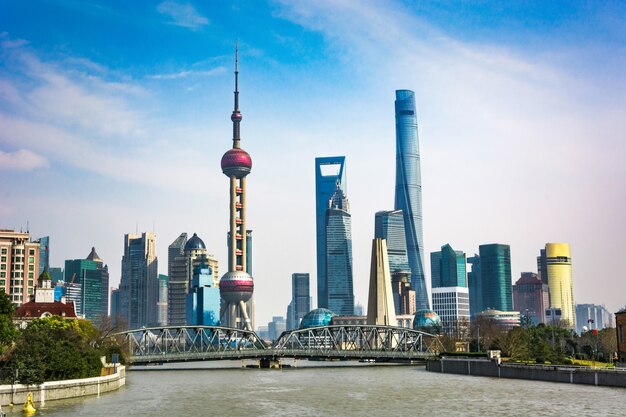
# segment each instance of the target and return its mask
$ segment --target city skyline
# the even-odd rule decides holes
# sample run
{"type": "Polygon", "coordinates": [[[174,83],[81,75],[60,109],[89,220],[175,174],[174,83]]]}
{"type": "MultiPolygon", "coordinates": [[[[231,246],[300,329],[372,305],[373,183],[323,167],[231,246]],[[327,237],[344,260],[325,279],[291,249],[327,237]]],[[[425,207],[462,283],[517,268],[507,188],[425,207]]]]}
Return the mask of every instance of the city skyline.
{"type": "MultiPolygon", "coordinates": [[[[108,263],[112,287],[119,283],[123,234],[155,230],[161,273],[166,273],[167,246],[184,230],[198,233],[223,266],[227,265],[224,224],[228,214],[219,159],[230,137],[228,115],[232,99],[231,50],[237,36],[242,56],[246,149],[256,157],[249,195],[250,223],[254,232],[257,323],[282,313],[290,298],[289,280],[294,270],[315,274],[314,180],[310,168],[315,156],[344,155],[349,159],[349,192],[353,222],[354,289],[357,302],[366,303],[370,248],[375,212],[389,207],[393,197],[394,139],[393,91],[404,88],[416,91],[423,179],[425,254],[447,243],[471,255],[482,244],[500,242],[511,246],[512,277],[536,270],[536,250],[547,242],[567,242],[571,245],[576,303],[606,304],[612,312],[623,306],[626,284],[614,277],[626,224],[622,214],[626,208],[624,127],[626,83],[620,75],[624,67],[622,23],[612,20],[625,6],[571,4],[565,14],[557,2],[538,11],[515,4],[506,11],[491,5],[464,5],[455,13],[441,5],[326,3],[292,5],[277,1],[250,11],[247,1],[231,7],[210,7],[196,2],[186,17],[154,4],[42,3],[32,8],[18,4],[0,6],[0,37],[0,174],[6,179],[0,189],[0,228],[30,229],[32,238],[50,236],[50,265],[57,268],[94,245],[108,263]],[[260,24],[272,29],[257,37],[260,24]],[[296,235],[285,224],[300,225],[296,235]],[[157,45],[143,48],[149,38],[157,45]]],[[[431,270],[426,256],[424,270],[431,270]]]]}

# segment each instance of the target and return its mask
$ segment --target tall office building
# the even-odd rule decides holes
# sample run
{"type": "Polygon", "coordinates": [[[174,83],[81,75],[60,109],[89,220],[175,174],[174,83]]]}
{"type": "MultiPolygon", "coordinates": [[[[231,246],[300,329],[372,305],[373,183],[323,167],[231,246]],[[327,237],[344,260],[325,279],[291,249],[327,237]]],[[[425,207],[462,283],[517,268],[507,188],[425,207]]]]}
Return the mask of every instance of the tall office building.
{"type": "Polygon", "coordinates": [[[59,281],[63,281],[64,277],[64,272],[63,268],[57,267],[50,267],[48,271],[51,277],[52,283],[54,285],[59,281]]]}
{"type": "Polygon", "coordinates": [[[547,267],[546,250],[544,249],[540,249],[540,254],[537,258],[537,263],[538,275],[544,284],[548,284],[548,274],[547,267]]]}
{"type": "Polygon", "coordinates": [[[423,243],[421,182],[420,159],[414,92],[409,90],[397,90],[395,104],[396,136],[396,172],[395,203],[394,208],[403,212],[407,252],[411,273],[411,280],[412,286],[416,293],[417,310],[430,309],[425,279],[423,258],[424,259],[423,243]]]}
{"type": "Polygon", "coordinates": [[[50,267],[49,263],[50,249],[50,238],[47,236],[39,239],[37,241],[39,244],[40,253],[39,260],[39,269],[41,272],[45,271],[49,271],[50,267]]]}
{"type": "Polygon", "coordinates": [[[492,309],[508,312],[513,310],[512,295],[511,264],[511,259],[510,246],[502,244],[488,244],[479,246],[481,269],[482,301],[484,309],[492,309]]]}
{"type": "Polygon", "coordinates": [[[452,287],[467,287],[466,256],[464,252],[460,251],[456,251],[448,244],[441,247],[441,251],[431,253],[431,288],[452,287]]]}
{"type": "Polygon", "coordinates": [[[236,50],[235,65],[235,77],[234,108],[230,118],[233,124],[233,145],[223,156],[221,160],[222,171],[229,179],[230,187],[230,214],[228,242],[229,260],[228,271],[221,279],[219,285],[221,296],[224,302],[220,320],[223,325],[235,328],[245,328],[252,331],[254,327],[253,306],[252,298],[254,290],[254,282],[252,277],[247,271],[248,256],[246,218],[247,211],[246,194],[247,176],[251,173],[252,161],[250,155],[241,148],[240,126],[242,115],[239,109],[238,70],[238,56],[236,50]]]}
{"type": "Polygon", "coordinates": [[[442,327],[443,332],[452,337],[461,337],[461,331],[468,327],[470,316],[470,308],[469,291],[467,287],[454,286],[450,287],[432,287],[432,297],[433,309],[441,319],[442,327]]]}
{"type": "Polygon", "coordinates": [[[88,256],[84,259],[65,260],[65,283],[68,285],[72,283],[80,286],[80,292],[76,291],[67,294],[68,299],[74,302],[76,309],[76,314],[97,322],[103,317],[108,316],[109,292],[109,278],[108,267],[98,255],[93,246],[88,256]],[[80,299],[73,299],[79,295],[80,299]]]}
{"type": "Polygon", "coordinates": [[[569,328],[576,329],[576,315],[574,303],[572,272],[572,262],[571,258],[570,245],[566,243],[546,243],[545,248],[545,258],[543,251],[538,259],[539,271],[545,271],[550,293],[550,308],[560,309],[561,313],[561,320],[567,321],[569,328]]]}
{"type": "MultiPolygon", "coordinates": [[[[410,283],[410,271],[402,270],[396,270],[391,273],[391,284],[396,316],[400,316],[413,315],[416,311],[416,299],[415,290],[412,289],[410,283]]],[[[388,262],[391,266],[391,261],[388,262]]],[[[387,250],[389,254],[389,249],[387,249],[387,250]]]]}
{"type": "Polygon", "coordinates": [[[476,314],[486,309],[483,304],[482,293],[482,286],[480,262],[480,258],[478,254],[474,254],[474,256],[467,258],[467,262],[471,265],[471,269],[468,273],[468,285],[470,301],[470,315],[472,319],[477,316],[476,314]]]}
{"type": "Polygon", "coordinates": [[[543,283],[536,273],[528,272],[522,272],[521,276],[512,288],[514,310],[520,312],[521,317],[527,316],[533,324],[546,323],[546,311],[549,307],[549,289],[547,284],[543,283]]]}
{"type": "Polygon", "coordinates": [[[326,304],[330,310],[339,315],[354,315],[354,309],[352,246],[351,219],[348,201],[338,182],[335,191],[329,200],[326,212],[326,234],[325,238],[326,248],[326,285],[325,283],[327,297],[326,304]]]}
{"type": "Polygon", "coordinates": [[[13,230],[2,229],[0,232],[0,289],[10,296],[11,301],[14,305],[18,306],[29,301],[34,294],[34,290],[36,285],[36,280],[40,274],[39,267],[40,245],[36,242],[31,242],[29,233],[17,232],[13,230]]]}
{"type": "Polygon", "coordinates": [[[310,278],[309,273],[293,273],[292,276],[292,300],[291,300],[289,313],[287,319],[289,326],[288,331],[299,327],[300,320],[311,310],[310,283],[310,278]]]}
{"type": "Polygon", "coordinates": [[[158,310],[157,306],[158,294],[158,260],[156,254],[156,235],[148,231],[139,235],[127,233],[124,237],[124,254],[122,260],[122,268],[121,272],[119,309],[121,318],[131,330],[144,326],[158,325],[158,310]]]}
{"type": "Polygon", "coordinates": [[[576,314],[576,321],[577,325],[576,329],[577,333],[582,334],[583,332],[583,327],[585,327],[589,330],[600,330],[606,328],[612,327],[612,315],[603,305],[587,304],[576,304],[575,308],[576,314]]]}
{"type": "Polygon", "coordinates": [[[392,274],[396,271],[409,271],[409,279],[410,277],[410,267],[407,255],[406,238],[405,234],[404,221],[402,210],[395,210],[391,211],[380,211],[375,214],[375,225],[374,238],[386,239],[390,271],[392,274]]]}
{"type": "Polygon", "coordinates": [[[316,199],[316,237],[317,259],[317,299],[319,308],[328,308],[327,278],[326,274],[327,268],[326,262],[327,256],[326,251],[327,247],[326,242],[326,214],[328,207],[328,201],[335,192],[338,185],[345,194],[346,187],[345,156],[337,156],[333,157],[319,157],[315,159],[315,177],[316,199]]]}
{"type": "Polygon", "coordinates": [[[187,295],[187,325],[194,325],[216,326],[220,324],[220,312],[221,306],[220,293],[213,275],[212,269],[202,260],[194,269],[189,292],[187,295]]]}
{"type": "Polygon", "coordinates": [[[206,263],[211,270],[211,276],[214,281],[213,286],[219,288],[219,280],[216,274],[218,271],[218,265],[217,261],[213,256],[208,254],[205,244],[201,238],[195,233],[189,240],[186,240],[187,234],[183,232],[168,248],[168,256],[170,256],[168,268],[169,273],[168,278],[167,293],[167,325],[177,326],[186,325],[188,321],[187,306],[187,302],[194,269],[198,267],[201,263],[206,263]]]}
{"type": "Polygon", "coordinates": [[[160,325],[164,326],[168,324],[168,276],[163,274],[158,274],[158,292],[157,307],[158,311],[157,316],[157,321],[160,325]]]}
{"type": "Polygon", "coordinates": [[[121,314],[121,309],[120,302],[121,292],[119,288],[115,289],[112,289],[110,296],[111,302],[110,313],[112,325],[115,327],[125,325],[125,323],[120,322],[124,320],[121,314]]]}

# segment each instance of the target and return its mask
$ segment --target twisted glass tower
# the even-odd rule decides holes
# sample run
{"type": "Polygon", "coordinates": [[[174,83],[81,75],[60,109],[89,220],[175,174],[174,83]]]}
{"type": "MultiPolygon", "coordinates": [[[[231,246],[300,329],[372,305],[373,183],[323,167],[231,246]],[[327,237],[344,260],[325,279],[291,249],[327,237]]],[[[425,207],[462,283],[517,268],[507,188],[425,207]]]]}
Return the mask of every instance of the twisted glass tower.
{"type": "Polygon", "coordinates": [[[397,90],[395,104],[396,136],[396,172],[395,209],[403,212],[408,259],[411,272],[411,285],[416,292],[416,310],[429,309],[429,303],[425,280],[423,261],[423,237],[420,158],[415,107],[414,92],[409,90],[397,90]]]}

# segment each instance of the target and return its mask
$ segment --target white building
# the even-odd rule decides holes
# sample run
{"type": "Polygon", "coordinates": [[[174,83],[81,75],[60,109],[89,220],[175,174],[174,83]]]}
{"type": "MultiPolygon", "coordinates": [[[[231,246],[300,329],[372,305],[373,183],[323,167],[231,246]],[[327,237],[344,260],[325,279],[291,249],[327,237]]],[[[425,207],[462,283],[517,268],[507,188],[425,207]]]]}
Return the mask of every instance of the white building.
{"type": "Polygon", "coordinates": [[[442,322],[443,333],[453,336],[457,336],[461,326],[468,326],[470,317],[469,296],[469,289],[466,287],[441,287],[439,288],[432,288],[432,301],[433,309],[439,316],[442,322]]]}

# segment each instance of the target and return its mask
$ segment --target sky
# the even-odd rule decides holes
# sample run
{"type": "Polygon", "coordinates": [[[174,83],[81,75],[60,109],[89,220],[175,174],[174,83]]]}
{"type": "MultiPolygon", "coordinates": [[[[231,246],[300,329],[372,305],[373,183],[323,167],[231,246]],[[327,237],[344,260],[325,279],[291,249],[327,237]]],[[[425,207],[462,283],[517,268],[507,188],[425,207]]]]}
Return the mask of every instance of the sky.
{"type": "Polygon", "coordinates": [[[593,2],[405,1],[172,1],[36,0],[28,2],[0,1],[0,228],[27,229],[33,237],[50,236],[51,266],[63,266],[65,259],[85,258],[93,245],[108,265],[112,286],[119,284],[124,233],[155,231],[160,273],[167,273],[167,246],[182,232],[197,233],[224,267],[227,260],[228,182],[219,169],[221,156],[232,144],[234,41],[239,40],[242,146],[253,158],[253,168],[248,180],[248,225],[254,236],[253,268],[257,326],[285,313],[291,297],[291,273],[310,272],[312,296],[316,305],[314,157],[345,155],[353,230],[354,287],[356,300],[366,305],[375,211],[393,209],[395,166],[394,90],[415,90],[421,153],[426,271],[430,271],[428,254],[447,243],[471,256],[481,243],[511,244],[513,282],[525,271],[536,271],[536,257],[547,241],[571,243],[575,302],[605,304],[612,312],[626,304],[626,282],[622,260],[626,245],[626,4],[618,1],[593,2]]]}

